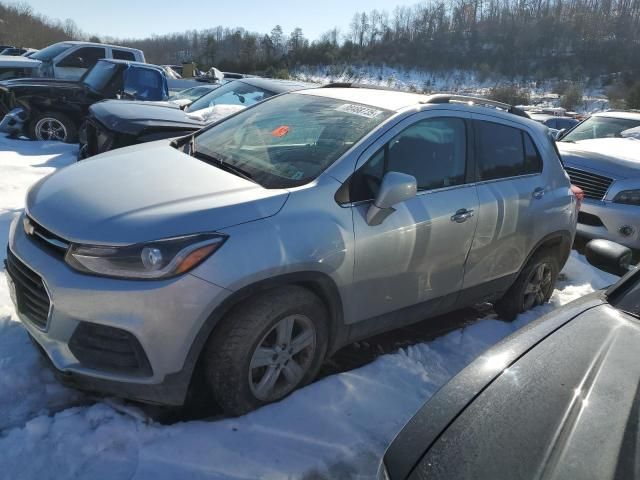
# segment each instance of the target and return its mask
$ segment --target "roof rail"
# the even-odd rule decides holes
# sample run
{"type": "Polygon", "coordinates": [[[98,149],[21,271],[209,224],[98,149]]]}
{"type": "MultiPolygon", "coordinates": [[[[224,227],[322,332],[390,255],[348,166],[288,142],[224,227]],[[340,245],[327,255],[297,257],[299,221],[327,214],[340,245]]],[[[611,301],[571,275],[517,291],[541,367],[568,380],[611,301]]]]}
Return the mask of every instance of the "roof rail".
{"type": "Polygon", "coordinates": [[[372,84],[366,84],[354,82],[333,82],[321,86],[320,88],[360,88],[369,89],[382,90],[399,91],[399,90],[389,87],[372,84]]]}
{"type": "Polygon", "coordinates": [[[523,110],[509,104],[484,98],[464,95],[448,94],[435,94],[428,97],[430,98],[420,103],[429,104],[439,104],[456,102],[463,103],[471,103],[483,106],[488,106],[500,109],[521,117],[530,118],[528,114],[523,110]]]}

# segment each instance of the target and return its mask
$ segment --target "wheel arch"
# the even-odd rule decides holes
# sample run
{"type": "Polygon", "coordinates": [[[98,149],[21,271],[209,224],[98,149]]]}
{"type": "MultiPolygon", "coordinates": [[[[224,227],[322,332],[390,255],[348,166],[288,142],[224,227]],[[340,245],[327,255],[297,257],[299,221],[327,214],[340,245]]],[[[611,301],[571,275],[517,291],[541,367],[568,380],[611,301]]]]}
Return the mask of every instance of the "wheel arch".
{"type": "Polygon", "coordinates": [[[569,257],[573,240],[573,236],[570,231],[565,230],[561,230],[549,234],[540,239],[531,250],[523,263],[520,267],[518,274],[523,270],[533,256],[542,250],[549,249],[555,254],[558,261],[559,268],[561,271],[569,257]]]}
{"type": "Polygon", "coordinates": [[[216,307],[204,323],[196,335],[185,360],[182,373],[187,377],[189,387],[198,367],[202,354],[209,338],[213,335],[224,319],[234,308],[257,294],[287,286],[296,285],[306,288],[319,297],[326,307],[329,315],[329,343],[327,349],[327,354],[331,354],[345,342],[348,336],[348,328],[344,325],[342,300],[336,284],[327,274],[311,271],[305,271],[280,275],[261,280],[246,286],[234,292],[216,307]]]}

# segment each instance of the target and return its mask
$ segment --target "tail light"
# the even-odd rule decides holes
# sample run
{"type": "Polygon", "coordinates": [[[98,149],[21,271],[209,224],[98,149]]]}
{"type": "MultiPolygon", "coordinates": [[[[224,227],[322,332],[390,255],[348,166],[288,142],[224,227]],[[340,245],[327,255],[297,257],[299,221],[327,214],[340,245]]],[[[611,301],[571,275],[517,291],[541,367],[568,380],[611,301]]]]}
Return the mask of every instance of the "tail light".
{"type": "Polygon", "coordinates": [[[579,211],[583,202],[585,196],[584,192],[581,188],[577,186],[572,184],[571,186],[571,190],[574,195],[575,195],[577,202],[577,210],[579,211]]]}

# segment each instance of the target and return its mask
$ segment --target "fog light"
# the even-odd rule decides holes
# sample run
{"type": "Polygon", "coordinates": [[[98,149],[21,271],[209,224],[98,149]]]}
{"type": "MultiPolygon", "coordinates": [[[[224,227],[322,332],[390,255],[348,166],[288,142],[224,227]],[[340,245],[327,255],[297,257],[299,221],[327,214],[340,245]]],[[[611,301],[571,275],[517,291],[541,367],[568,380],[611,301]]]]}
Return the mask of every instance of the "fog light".
{"type": "Polygon", "coordinates": [[[628,225],[621,226],[618,231],[620,232],[619,233],[625,237],[631,236],[635,232],[634,228],[628,225]]]}

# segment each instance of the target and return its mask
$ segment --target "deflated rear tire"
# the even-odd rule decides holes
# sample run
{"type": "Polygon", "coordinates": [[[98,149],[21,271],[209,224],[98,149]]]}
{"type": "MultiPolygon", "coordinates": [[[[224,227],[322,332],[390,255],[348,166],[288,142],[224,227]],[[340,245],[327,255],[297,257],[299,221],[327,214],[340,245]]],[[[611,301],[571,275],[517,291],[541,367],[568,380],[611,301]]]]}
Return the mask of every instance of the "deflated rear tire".
{"type": "Polygon", "coordinates": [[[328,317],[325,306],[317,296],[303,287],[290,286],[264,292],[235,308],[212,334],[205,352],[204,364],[207,382],[217,403],[230,415],[240,415],[266,404],[280,400],[296,389],[312,381],[319,369],[327,351],[328,335],[327,323],[328,317]]]}
{"type": "Polygon", "coordinates": [[[504,296],[494,304],[494,309],[501,319],[509,321],[513,320],[521,313],[548,302],[553,292],[559,272],[558,260],[550,250],[543,250],[533,255],[521,272],[514,283],[504,296]]]}

